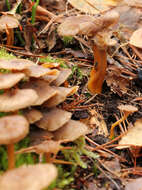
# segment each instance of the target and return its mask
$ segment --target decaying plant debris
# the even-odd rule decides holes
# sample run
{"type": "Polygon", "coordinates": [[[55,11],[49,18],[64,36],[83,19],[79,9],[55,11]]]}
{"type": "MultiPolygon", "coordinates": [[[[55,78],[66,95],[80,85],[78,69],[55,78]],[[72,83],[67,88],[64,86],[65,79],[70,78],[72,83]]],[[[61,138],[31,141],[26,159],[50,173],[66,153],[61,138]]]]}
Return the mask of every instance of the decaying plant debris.
{"type": "Polygon", "coordinates": [[[137,189],[141,188],[142,163],[141,154],[142,100],[142,89],[141,85],[142,77],[142,10],[141,1],[114,0],[25,0],[2,0],[0,4],[0,145],[0,169],[1,173],[0,180],[0,190],[22,189],[27,190],[40,190],[44,188],[51,190],[63,189],[82,190],[108,190],[137,189]]]}

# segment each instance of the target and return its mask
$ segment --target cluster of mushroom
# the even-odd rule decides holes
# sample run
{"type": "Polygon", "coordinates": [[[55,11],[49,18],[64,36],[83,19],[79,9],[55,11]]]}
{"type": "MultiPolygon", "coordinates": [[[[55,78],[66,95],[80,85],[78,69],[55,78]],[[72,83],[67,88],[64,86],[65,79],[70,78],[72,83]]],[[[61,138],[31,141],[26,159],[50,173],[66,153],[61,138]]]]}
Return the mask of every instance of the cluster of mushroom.
{"type": "MultiPolygon", "coordinates": [[[[8,114],[0,119],[0,144],[7,145],[8,151],[8,161],[9,159],[8,168],[13,169],[15,165],[14,156],[14,144],[24,138],[29,132],[29,124],[33,124],[40,128],[42,132],[46,132],[49,136],[46,135],[47,139],[51,139],[43,142],[37,146],[38,152],[39,154],[48,153],[57,153],[60,148],[60,143],[63,141],[72,141],[85,134],[88,132],[87,126],[80,122],[71,120],[71,113],[61,109],[57,108],[56,106],[65,100],[67,96],[69,96],[77,91],[78,87],[76,86],[67,88],[59,86],[67,79],[71,72],[70,69],[52,69],[46,68],[41,65],[38,65],[33,62],[29,60],[23,59],[14,59],[10,60],[0,60],[0,88],[1,92],[0,97],[0,112],[4,112],[8,114]],[[19,115],[19,110],[22,110],[23,115],[19,115]]],[[[5,184],[1,180],[3,180],[7,178],[4,173],[5,178],[0,180],[0,183],[1,184],[5,184]]],[[[23,169],[18,168],[19,175],[24,175],[19,172],[23,169]]],[[[6,175],[15,175],[15,173],[9,173],[6,175]]],[[[15,169],[9,172],[16,172],[15,169]]],[[[10,189],[5,187],[4,189],[10,189]]],[[[25,168],[22,170],[26,170],[25,168]]]]}

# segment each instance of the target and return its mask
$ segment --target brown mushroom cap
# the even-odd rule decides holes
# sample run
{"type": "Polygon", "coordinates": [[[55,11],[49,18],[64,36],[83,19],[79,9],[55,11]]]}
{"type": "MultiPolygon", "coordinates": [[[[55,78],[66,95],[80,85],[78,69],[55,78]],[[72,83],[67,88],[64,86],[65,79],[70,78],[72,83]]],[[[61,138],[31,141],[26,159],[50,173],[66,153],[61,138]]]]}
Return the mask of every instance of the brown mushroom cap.
{"type": "Polygon", "coordinates": [[[138,108],[134,106],[130,105],[120,105],[119,104],[118,109],[123,112],[132,113],[138,111],[138,108]]]}
{"type": "Polygon", "coordinates": [[[59,71],[56,69],[51,70],[51,69],[46,68],[40,65],[32,65],[34,66],[29,66],[28,69],[27,67],[25,71],[24,71],[28,76],[37,78],[47,75],[47,74],[52,75],[56,75],[59,71]]]}
{"type": "Polygon", "coordinates": [[[17,18],[11,15],[2,15],[0,18],[0,31],[2,31],[8,28],[17,28],[19,26],[19,22],[17,18]]]}
{"type": "Polygon", "coordinates": [[[60,87],[52,87],[53,89],[57,91],[57,93],[55,95],[45,102],[45,106],[49,108],[53,107],[59,104],[65,100],[67,96],[69,96],[73,94],[78,90],[78,86],[75,86],[70,88],[60,87]]]}
{"type": "Polygon", "coordinates": [[[18,90],[10,91],[10,90],[6,92],[1,95],[0,96],[0,111],[3,112],[7,112],[14,111],[30,106],[34,104],[38,98],[38,96],[36,92],[34,90],[30,89],[20,89],[18,90]]]}
{"type": "Polygon", "coordinates": [[[85,15],[77,16],[73,16],[66,18],[64,22],[59,25],[58,30],[58,34],[61,36],[74,36],[78,34],[80,35],[84,34],[83,35],[93,36],[92,37],[96,35],[96,33],[107,28],[111,25],[115,24],[118,21],[119,17],[119,13],[113,10],[112,10],[97,18],[95,18],[92,16],[85,15]],[[75,19],[75,23],[74,21],[75,19]]]}
{"type": "Polygon", "coordinates": [[[11,73],[5,74],[1,73],[0,76],[0,89],[5,89],[13,87],[14,85],[18,83],[21,79],[25,77],[26,76],[22,73],[11,73]]]}
{"type": "Polygon", "coordinates": [[[117,148],[120,149],[131,147],[131,145],[133,146],[137,146],[142,147],[142,137],[141,139],[142,135],[142,118],[138,120],[134,123],[134,126],[129,129],[126,135],[123,136],[119,142],[120,147],[119,145],[117,148]],[[120,145],[124,145],[125,146],[122,146],[120,145]]]}
{"type": "Polygon", "coordinates": [[[142,28],[137,29],[139,30],[134,31],[131,37],[130,38],[129,44],[130,42],[130,44],[139,48],[142,48],[142,28]]]}
{"type": "Polygon", "coordinates": [[[54,135],[54,139],[57,140],[66,140],[73,141],[80,137],[81,136],[87,134],[89,131],[88,127],[84,124],[78,121],[70,120],[69,122],[59,129],[53,133],[54,135]]]}
{"type": "Polygon", "coordinates": [[[71,117],[72,114],[69,112],[65,111],[61,109],[55,108],[51,109],[49,112],[45,112],[43,113],[43,117],[40,121],[36,122],[36,125],[40,128],[42,128],[49,131],[54,131],[61,127],[63,125],[68,122],[71,117]]]}
{"type": "Polygon", "coordinates": [[[49,85],[46,81],[38,79],[36,80],[31,80],[23,85],[23,88],[30,88],[34,90],[35,90],[38,95],[38,99],[31,105],[40,105],[42,104],[53,96],[57,93],[57,90],[49,86],[49,85]]]}
{"type": "Polygon", "coordinates": [[[32,124],[38,121],[43,117],[42,113],[38,110],[34,109],[29,109],[24,111],[24,116],[26,117],[30,124],[32,124]]]}
{"type": "Polygon", "coordinates": [[[60,72],[59,77],[58,75],[57,79],[55,79],[52,83],[52,85],[59,86],[63,83],[65,82],[65,81],[69,76],[72,72],[71,69],[61,69],[60,72]]]}
{"type": "Polygon", "coordinates": [[[30,66],[35,65],[32,61],[24,59],[16,59],[6,60],[0,59],[0,67],[1,69],[14,70],[20,70],[18,71],[23,70],[30,66]]]}
{"type": "Polygon", "coordinates": [[[23,116],[18,115],[14,115],[12,116],[7,116],[0,118],[0,144],[8,144],[15,143],[22,139],[28,134],[29,130],[29,125],[27,121],[23,116]]]}
{"type": "Polygon", "coordinates": [[[57,170],[53,164],[35,164],[37,165],[32,165],[24,166],[8,171],[0,178],[0,190],[40,190],[50,185],[50,184],[57,176],[57,170]]]}

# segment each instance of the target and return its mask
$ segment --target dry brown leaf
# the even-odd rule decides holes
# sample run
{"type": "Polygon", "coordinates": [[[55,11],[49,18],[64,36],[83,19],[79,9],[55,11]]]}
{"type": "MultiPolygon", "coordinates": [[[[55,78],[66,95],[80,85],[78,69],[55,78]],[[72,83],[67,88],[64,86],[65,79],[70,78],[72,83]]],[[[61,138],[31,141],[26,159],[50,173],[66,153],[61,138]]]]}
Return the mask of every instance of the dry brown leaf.
{"type": "Polygon", "coordinates": [[[122,0],[68,0],[68,1],[72,6],[81,11],[86,13],[93,14],[98,14],[98,13],[106,11],[113,7],[118,5],[121,1],[122,0]]]}

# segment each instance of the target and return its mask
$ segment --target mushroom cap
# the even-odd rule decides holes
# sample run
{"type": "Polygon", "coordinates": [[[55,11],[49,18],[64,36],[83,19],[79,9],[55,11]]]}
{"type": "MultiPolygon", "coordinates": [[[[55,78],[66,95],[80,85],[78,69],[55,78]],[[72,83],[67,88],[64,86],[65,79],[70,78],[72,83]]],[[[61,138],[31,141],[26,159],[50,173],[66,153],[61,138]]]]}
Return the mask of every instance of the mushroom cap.
{"type": "Polygon", "coordinates": [[[73,94],[78,90],[78,86],[75,86],[70,88],[60,87],[52,87],[53,89],[57,91],[57,93],[55,95],[45,102],[44,106],[50,108],[55,106],[59,104],[65,100],[67,96],[69,96],[73,94]]]}
{"type": "Polygon", "coordinates": [[[57,153],[60,149],[61,148],[60,143],[62,142],[58,141],[48,140],[49,141],[45,141],[40,144],[35,146],[36,152],[43,153],[57,153]]]}
{"type": "Polygon", "coordinates": [[[73,141],[80,137],[81,136],[87,134],[89,131],[88,127],[84,124],[78,121],[70,120],[69,122],[59,129],[53,133],[54,135],[54,139],[57,140],[66,140],[73,141]]]}
{"type": "Polygon", "coordinates": [[[59,77],[58,75],[57,79],[55,79],[52,83],[52,85],[59,86],[66,81],[66,80],[72,72],[71,69],[61,69],[60,72],[59,77]]]}
{"type": "Polygon", "coordinates": [[[48,139],[52,139],[53,138],[53,134],[50,132],[46,130],[44,130],[37,128],[39,130],[31,131],[29,135],[30,137],[30,141],[31,143],[29,144],[33,145],[31,146],[39,144],[48,139]]]}
{"type": "Polygon", "coordinates": [[[34,80],[33,81],[31,80],[23,85],[23,88],[30,88],[34,90],[35,90],[38,95],[38,99],[31,105],[40,105],[42,104],[53,96],[57,93],[57,90],[49,86],[49,85],[46,81],[38,79],[34,80]]]}
{"type": "Polygon", "coordinates": [[[81,35],[87,35],[92,37],[96,35],[96,33],[103,30],[108,28],[110,26],[116,23],[118,23],[117,22],[119,18],[119,13],[113,10],[112,10],[97,18],[95,18],[92,16],[85,15],[77,16],[72,16],[65,19],[63,23],[60,24],[57,31],[60,36],[74,36],[78,34],[81,35]],[[75,19],[75,23],[74,21],[75,19]]]}
{"type": "Polygon", "coordinates": [[[2,31],[8,28],[17,28],[19,26],[19,22],[17,18],[11,15],[2,15],[0,18],[0,31],[2,31]]]}
{"type": "Polygon", "coordinates": [[[0,190],[40,190],[50,185],[50,184],[57,176],[57,170],[53,164],[35,164],[37,165],[32,165],[24,166],[8,171],[0,178],[0,190]]]}
{"type": "Polygon", "coordinates": [[[28,134],[29,130],[29,126],[28,121],[22,116],[18,115],[15,115],[11,116],[7,116],[0,118],[0,144],[10,144],[15,143],[21,140],[22,139],[28,134]]]}
{"type": "Polygon", "coordinates": [[[56,69],[51,70],[51,69],[46,68],[40,65],[31,65],[33,66],[28,66],[30,67],[26,68],[25,72],[28,76],[37,78],[47,75],[47,74],[52,75],[56,75],[59,71],[56,69]]]}
{"type": "Polygon", "coordinates": [[[65,111],[61,109],[55,108],[51,109],[49,112],[45,112],[43,113],[43,117],[40,121],[36,122],[36,125],[40,128],[42,128],[49,131],[54,131],[61,127],[70,120],[72,114],[69,112],[65,111]]]}
{"type": "Polygon", "coordinates": [[[0,68],[4,69],[13,70],[20,70],[18,71],[23,70],[30,66],[35,65],[32,61],[24,59],[16,59],[6,60],[0,59],[0,68]]]}
{"type": "Polygon", "coordinates": [[[64,22],[59,25],[58,30],[57,30],[59,35],[62,36],[74,36],[78,34],[89,34],[90,32],[91,31],[96,28],[97,25],[99,25],[98,21],[96,25],[96,23],[94,23],[95,19],[93,16],[83,15],[81,16],[71,16],[65,19],[64,22]]]}
{"type": "Polygon", "coordinates": [[[0,75],[0,89],[5,89],[10,88],[14,86],[16,84],[22,79],[26,76],[22,73],[10,73],[6,74],[2,73],[0,75]]]}
{"type": "Polygon", "coordinates": [[[32,124],[38,121],[43,117],[42,113],[38,110],[34,109],[29,109],[24,111],[24,116],[26,117],[30,124],[32,124]]]}
{"type": "Polygon", "coordinates": [[[142,190],[142,177],[138,177],[140,178],[134,179],[126,184],[125,189],[126,190],[142,190]]]}
{"type": "Polygon", "coordinates": [[[119,105],[118,108],[120,111],[125,112],[132,113],[138,111],[138,108],[134,106],[130,105],[119,105]]]}
{"type": "Polygon", "coordinates": [[[57,79],[58,75],[59,77],[59,73],[59,72],[55,74],[57,75],[46,75],[42,77],[41,78],[47,82],[50,83],[57,79]]]}
{"type": "Polygon", "coordinates": [[[137,29],[137,30],[133,32],[132,37],[131,35],[130,39],[129,43],[134,46],[140,48],[142,48],[142,28],[141,28],[137,29]]]}
{"type": "Polygon", "coordinates": [[[142,118],[138,120],[134,123],[134,126],[130,128],[126,134],[126,135],[123,136],[119,142],[119,145],[121,145],[116,148],[120,149],[127,148],[133,146],[137,146],[142,147],[142,137],[141,139],[142,135],[142,118]],[[128,145],[126,146],[120,146],[122,145],[128,145]]]}
{"type": "Polygon", "coordinates": [[[9,90],[9,91],[6,92],[1,95],[0,96],[0,111],[2,112],[6,112],[15,111],[20,109],[25,108],[34,104],[38,98],[38,96],[36,92],[34,90],[30,89],[21,89],[17,90],[17,89],[13,91],[13,92],[9,90]]]}

